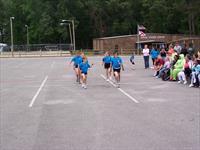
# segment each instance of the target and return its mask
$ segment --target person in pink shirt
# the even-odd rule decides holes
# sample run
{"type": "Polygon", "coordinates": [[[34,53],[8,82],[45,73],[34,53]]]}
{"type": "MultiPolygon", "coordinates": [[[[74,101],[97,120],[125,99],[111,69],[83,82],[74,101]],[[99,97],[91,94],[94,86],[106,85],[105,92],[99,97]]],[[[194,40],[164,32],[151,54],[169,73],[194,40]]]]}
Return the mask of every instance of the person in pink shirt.
{"type": "Polygon", "coordinates": [[[173,46],[171,45],[169,46],[168,55],[171,56],[172,56],[172,55],[174,52],[173,46]]]}
{"type": "Polygon", "coordinates": [[[192,72],[192,69],[193,63],[190,56],[188,55],[186,55],[185,59],[185,63],[182,71],[178,73],[178,79],[179,79],[178,83],[182,83],[187,84],[187,80],[186,77],[188,77],[189,78],[192,72]]]}

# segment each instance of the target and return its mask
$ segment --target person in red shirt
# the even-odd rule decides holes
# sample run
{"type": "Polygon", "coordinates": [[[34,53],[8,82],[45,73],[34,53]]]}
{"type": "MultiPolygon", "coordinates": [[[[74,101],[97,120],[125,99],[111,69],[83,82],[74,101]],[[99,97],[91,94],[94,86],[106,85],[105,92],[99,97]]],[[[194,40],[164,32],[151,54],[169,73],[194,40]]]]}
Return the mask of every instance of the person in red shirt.
{"type": "Polygon", "coordinates": [[[165,62],[164,61],[160,55],[159,55],[157,59],[155,60],[154,71],[155,71],[154,76],[155,78],[159,73],[159,72],[162,68],[165,62]]]}

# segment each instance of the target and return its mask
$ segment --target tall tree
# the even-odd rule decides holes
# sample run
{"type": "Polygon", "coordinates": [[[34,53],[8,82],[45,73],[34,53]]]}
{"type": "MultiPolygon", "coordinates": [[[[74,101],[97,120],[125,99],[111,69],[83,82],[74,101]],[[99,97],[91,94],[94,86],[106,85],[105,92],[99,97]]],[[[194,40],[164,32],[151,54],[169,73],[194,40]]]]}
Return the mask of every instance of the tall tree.
{"type": "Polygon", "coordinates": [[[7,34],[8,34],[5,39],[8,44],[10,40],[10,36],[9,17],[14,16],[15,18],[13,23],[14,35],[14,44],[26,44],[26,30],[24,26],[25,24],[29,25],[30,43],[70,43],[69,32],[67,28],[59,25],[62,19],[73,19],[75,22],[76,40],[77,48],[92,48],[92,39],[99,37],[132,34],[136,34],[137,24],[142,24],[148,28],[148,32],[177,33],[184,34],[196,34],[200,35],[200,1],[194,0],[127,0],[19,0],[0,0],[0,24],[6,24],[4,28],[7,34]]]}

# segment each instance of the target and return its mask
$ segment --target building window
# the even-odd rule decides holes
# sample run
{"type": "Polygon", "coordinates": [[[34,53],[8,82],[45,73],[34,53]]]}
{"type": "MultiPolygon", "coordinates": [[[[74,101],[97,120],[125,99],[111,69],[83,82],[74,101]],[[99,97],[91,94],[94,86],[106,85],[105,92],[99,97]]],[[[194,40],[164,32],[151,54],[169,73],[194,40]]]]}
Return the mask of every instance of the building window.
{"type": "Polygon", "coordinates": [[[118,50],[118,45],[115,45],[115,50],[118,50]]]}

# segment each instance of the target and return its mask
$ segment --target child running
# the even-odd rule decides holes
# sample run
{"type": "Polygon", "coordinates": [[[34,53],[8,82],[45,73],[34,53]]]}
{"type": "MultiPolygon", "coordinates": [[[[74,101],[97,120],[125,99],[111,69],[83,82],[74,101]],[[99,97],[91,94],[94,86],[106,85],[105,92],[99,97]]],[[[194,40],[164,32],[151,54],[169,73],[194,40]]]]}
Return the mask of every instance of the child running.
{"type": "Polygon", "coordinates": [[[111,57],[109,52],[108,51],[105,53],[105,57],[104,55],[102,62],[103,60],[102,64],[104,65],[104,69],[106,70],[106,79],[107,77],[106,81],[109,81],[109,79],[112,80],[111,75],[111,57]]]}
{"type": "MultiPolygon", "coordinates": [[[[135,65],[135,60],[134,62],[135,57],[134,56],[134,52],[133,52],[130,58],[130,61],[133,66],[135,65]]],[[[133,70],[135,69],[133,68],[132,68],[133,70]]]]}
{"type": "Polygon", "coordinates": [[[86,56],[84,56],[83,59],[83,61],[79,66],[81,74],[81,83],[83,88],[86,89],[87,89],[87,84],[86,86],[87,82],[87,79],[88,69],[91,68],[90,64],[89,64],[86,56]]]}
{"type": "Polygon", "coordinates": [[[70,62],[70,65],[73,61],[73,65],[74,67],[73,68],[75,72],[76,78],[76,82],[79,82],[80,84],[80,73],[79,66],[82,62],[83,61],[79,51],[78,50],[75,56],[74,56],[70,62]]]}
{"type": "Polygon", "coordinates": [[[113,73],[116,83],[118,89],[120,86],[120,73],[121,69],[124,71],[123,63],[121,58],[118,56],[118,52],[115,52],[113,57],[111,61],[112,69],[113,67],[113,73]]]}

